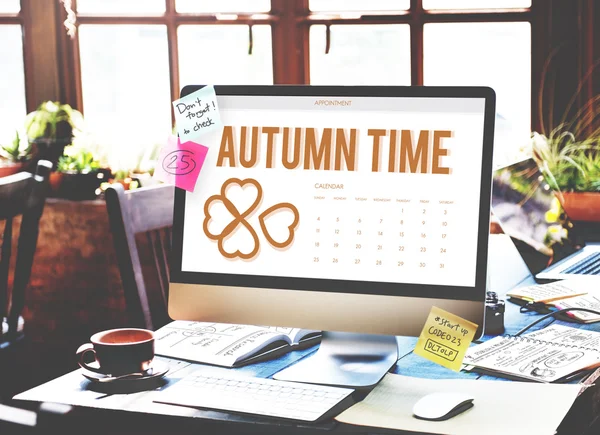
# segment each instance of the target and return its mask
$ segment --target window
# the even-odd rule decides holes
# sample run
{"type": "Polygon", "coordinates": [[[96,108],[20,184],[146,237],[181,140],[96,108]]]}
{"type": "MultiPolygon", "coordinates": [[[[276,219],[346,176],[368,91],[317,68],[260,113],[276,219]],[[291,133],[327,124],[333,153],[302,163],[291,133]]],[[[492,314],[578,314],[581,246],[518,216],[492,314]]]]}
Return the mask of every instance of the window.
{"type": "Polygon", "coordinates": [[[146,0],[142,1],[138,0],[77,0],[77,9],[78,13],[86,14],[109,15],[124,15],[155,14],[163,14],[167,8],[164,0],[146,0]]]}
{"type": "Polygon", "coordinates": [[[20,0],[0,0],[0,14],[13,14],[15,15],[19,13],[20,9],[20,0]]]}
{"type": "Polygon", "coordinates": [[[532,107],[531,90],[531,0],[204,0],[77,0],[81,83],[78,95],[87,121],[95,128],[128,140],[129,144],[162,141],[172,119],[169,102],[177,98],[181,87],[187,84],[256,84],[289,83],[358,85],[481,85],[494,87],[497,94],[496,160],[499,164],[511,159],[530,136],[532,107]],[[130,109],[134,104],[145,108],[130,109]]]}
{"type": "Polygon", "coordinates": [[[0,19],[0,59],[2,59],[2,66],[0,72],[0,94],[2,98],[2,104],[0,104],[0,144],[10,143],[15,137],[16,129],[22,129],[24,117],[26,114],[25,81],[23,51],[23,32],[18,15],[20,8],[19,0],[0,0],[0,15],[7,15],[0,19]]]}
{"type": "Polygon", "coordinates": [[[530,0],[413,0],[416,10],[410,9],[410,1],[310,0],[303,22],[310,27],[309,60],[310,84],[371,84],[392,85],[491,86],[497,93],[497,105],[495,152],[496,164],[505,164],[519,157],[519,150],[528,142],[531,129],[532,100],[531,83],[532,66],[530,0]]]}
{"type": "Polygon", "coordinates": [[[177,12],[184,13],[230,13],[234,12],[251,13],[269,12],[271,8],[270,0],[254,0],[250,1],[246,0],[205,0],[201,1],[195,0],[176,0],[176,6],[177,12]]]}
{"type": "Polygon", "coordinates": [[[170,115],[169,59],[166,27],[162,25],[80,25],[79,36],[81,51],[81,76],[86,125],[94,135],[96,140],[108,150],[110,163],[119,168],[134,168],[137,162],[135,160],[143,147],[148,147],[166,139],[171,130],[170,115]]]}
{"type": "Polygon", "coordinates": [[[310,78],[311,84],[320,85],[410,85],[410,30],[407,24],[387,24],[385,25],[331,25],[330,30],[330,42],[327,48],[327,27],[323,25],[313,25],[310,29],[310,78]]]}
{"type": "Polygon", "coordinates": [[[95,140],[107,153],[106,159],[113,169],[130,169],[135,167],[144,150],[162,144],[172,129],[171,101],[177,99],[181,88],[187,84],[273,84],[273,57],[270,0],[247,1],[241,0],[209,0],[200,2],[187,0],[77,0],[77,23],[79,27],[74,44],[79,53],[79,63],[81,86],[76,92],[78,96],[77,106],[83,109],[86,125],[95,140]]]}
{"type": "Polygon", "coordinates": [[[309,0],[309,8],[311,11],[326,12],[337,12],[374,11],[383,11],[406,10],[410,8],[410,0],[371,0],[367,1],[361,0],[309,0]]]}
{"type": "Polygon", "coordinates": [[[186,84],[273,84],[273,71],[271,29],[269,25],[256,25],[251,28],[246,25],[181,25],[178,30],[180,82],[182,86],[186,84]],[[252,32],[252,48],[251,55],[249,45],[250,37],[249,32],[252,32]]]}
{"type": "Polygon", "coordinates": [[[475,10],[480,9],[509,8],[527,8],[531,6],[531,0],[423,0],[423,7],[426,9],[448,9],[453,10],[468,9],[475,10]]]}
{"type": "Polygon", "coordinates": [[[515,151],[529,139],[531,127],[531,33],[530,24],[525,22],[501,22],[497,23],[444,23],[426,24],[424,30],[424,85],[439,85],[490,86],[496,91],[495,156],[497,164],[504,164],[514,160],[515,151]]]}

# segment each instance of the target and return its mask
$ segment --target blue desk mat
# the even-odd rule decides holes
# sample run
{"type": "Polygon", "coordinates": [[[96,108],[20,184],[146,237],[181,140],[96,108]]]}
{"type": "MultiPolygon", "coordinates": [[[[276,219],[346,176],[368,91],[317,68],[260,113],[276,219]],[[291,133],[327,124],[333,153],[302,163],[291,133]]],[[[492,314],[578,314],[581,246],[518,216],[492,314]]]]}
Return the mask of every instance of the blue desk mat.
{"type": "MultiPolygon", "coordinates": [[[[436,379],[480,379],[505,381],[509,379],[465,371],[455,372],[412,353],[417,341],[417,337],[398,336],[397,340],[399,352],[399,358],[397,363],[389,372],[401,375],[436,379]]],[[[279,371],[315,353],[318,349],[318,345],[304,349],[292,351],[275,359],[260,362],[232,369],[256,377],[269,378],[279,371]]],[[[543,315],[535,312],[520,313],[520,306],[506,300],[505,322],[505,332],[501,335],[514,335],[543,315]]],[[[588,330],[594,330],[600,332],[600,323],[586,324],[556,320],[555,323],[588,330]]],[[[527,332],[531,332],[542,329],[552,323],[552,318],[537,324],[527,332]]],[[[495,336],[493,335],[484,335],[479,341],[485,341],[495,336]]]]}

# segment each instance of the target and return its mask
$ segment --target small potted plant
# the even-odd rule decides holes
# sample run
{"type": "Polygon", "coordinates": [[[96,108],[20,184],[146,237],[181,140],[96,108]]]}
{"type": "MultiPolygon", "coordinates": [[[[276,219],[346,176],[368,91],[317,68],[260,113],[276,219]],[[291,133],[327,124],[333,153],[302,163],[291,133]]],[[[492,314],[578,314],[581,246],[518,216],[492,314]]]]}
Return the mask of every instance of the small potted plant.
{"type": "Polygon", "coordinates": [[[562,207],[572,221],[600,222],[600,141],[599,130],[579,141],[575,135],[562,127],[552,131],[548,138],[535,132],[532,139],[533,155],[548,185],[552,188],[562,207]]]}
{"type": "Polygon", "coordinates": [[[14,140],[10,144],[0,145],[0,177],[11,175],[24,169],[25,163],[31,158],[31,146],[27,140],[22,140],[22,137],[17,130],[14,140]]]}
{"type": "Polygon", "coordinates": [[[57,196],[73,200],[78,200],[95,199],[99,188],[106,175],[100,168],[100,163],[90,151],[70,145],[65,147],[63,156],[59,157],[56,173],[51,175],[50,182],[53,191],[57,196]]]}
{"type": "Polygon", "coordinates": [[[58,102],[46,101],[39,105],[37,110],[28,114],[25,119],[25,124],[26,134],[30,142],[34,147],[34,151],[36,159],[45,159],[51,161],[55,166],[65,147],[72,143],[73,135],[74,131],[81,128],[83,120],[82,114],[67,104],[62,104],[58,102]]]}

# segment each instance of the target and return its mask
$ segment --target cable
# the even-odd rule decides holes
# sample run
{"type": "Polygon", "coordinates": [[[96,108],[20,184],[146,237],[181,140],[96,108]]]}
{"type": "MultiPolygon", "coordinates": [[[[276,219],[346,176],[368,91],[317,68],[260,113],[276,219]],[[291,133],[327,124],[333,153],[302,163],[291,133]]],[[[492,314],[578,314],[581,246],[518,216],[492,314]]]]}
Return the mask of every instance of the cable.
{"type": "Polygon", "coordinates": [[[581,311],[588,312],[593,314],[600,315],[600,311],[590,309],[582,308],[567,308],[554,311],[541,317],[516,333],[514,336],[519,336],[537,324],[547,319],[548,318],[553,317],[558,314],[565,313],[569,311],[581,311]]]}

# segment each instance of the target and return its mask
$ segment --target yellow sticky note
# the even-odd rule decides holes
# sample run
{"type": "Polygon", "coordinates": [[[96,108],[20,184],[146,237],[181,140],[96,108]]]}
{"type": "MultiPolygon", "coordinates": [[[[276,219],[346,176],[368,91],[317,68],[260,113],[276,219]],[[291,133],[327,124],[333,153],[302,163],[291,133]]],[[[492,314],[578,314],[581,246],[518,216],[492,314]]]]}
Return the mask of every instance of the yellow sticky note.
{"type": "Polygon", "coordinates": [[[446,311],[434,306],[431,310],[414,350],[414,353],[445,367],[449,368],[455,371],[460,371],[463,359],[477,329],[478,325],[446,311]]]}

